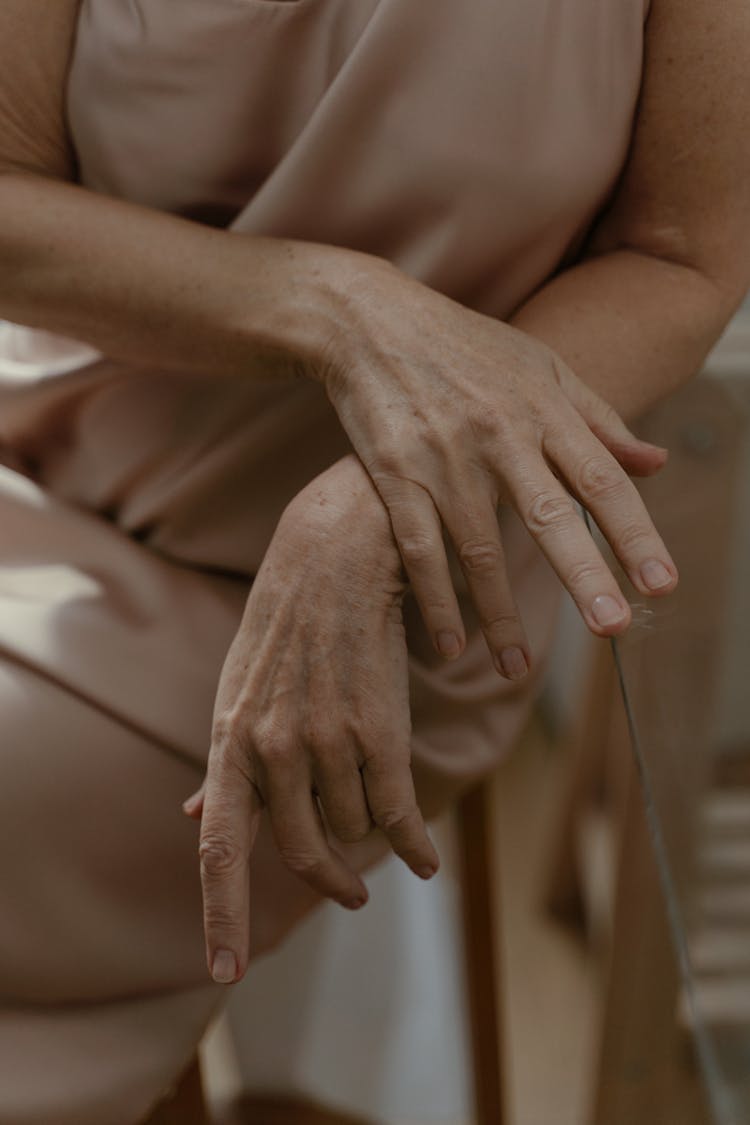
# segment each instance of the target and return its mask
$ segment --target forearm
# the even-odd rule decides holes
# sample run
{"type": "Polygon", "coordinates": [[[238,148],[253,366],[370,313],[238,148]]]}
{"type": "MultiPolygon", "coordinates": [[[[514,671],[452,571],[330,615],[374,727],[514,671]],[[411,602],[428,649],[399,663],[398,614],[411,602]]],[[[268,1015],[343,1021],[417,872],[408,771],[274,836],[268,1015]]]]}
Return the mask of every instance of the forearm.
{"type": "Polygon", "coordinates": [[[335,248],[244,235],[218,230],[149,208],[90,192],[76,185],[31,174],[8,172],[0,174],[0,318],[84,341],[112,357],[165,368],[223,374],[287,374],[298,369],[334,331],[338,297],[325,278],[336,275],[328,266],[337,254],[335,248]]]}
{"type": "Polygon", "coordinates": [[[510,323],[550,346],[578,375],[626,419],[635,418],[698,371],[737,306],[738,298],[731,297],[698,271],[648,255],[626,250],[616,250],[584,261],[554,278],[516,311],[510,323]]]}

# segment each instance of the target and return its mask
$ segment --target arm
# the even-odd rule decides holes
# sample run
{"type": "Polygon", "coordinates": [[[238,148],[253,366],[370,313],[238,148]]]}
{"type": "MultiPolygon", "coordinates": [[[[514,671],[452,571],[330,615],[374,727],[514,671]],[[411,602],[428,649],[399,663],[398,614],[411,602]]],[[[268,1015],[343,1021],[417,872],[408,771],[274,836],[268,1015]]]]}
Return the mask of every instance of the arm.
{"type": "Polygon", "coordinates": [[[111,356],[132,362],[210,373],[295,374],[319,341],[335,331],[338,298],[336,286],[327,284],[326,277],[346,268],[346,261],[334,248],[233,234],[89,191],[73,183],[75,160],[65,121],[65,83],[81,0],[5,0],[0,7],[0,317],[86,342],[111,356]]]}
{"type": "MultiPolygon", "coordinates": [[[[498,502],[514,505],[576,601],[590,629],[604,635],[627,628],[629,607],[576,515],[563,482],[591,510],[636,586],[644,594],[669,592],[677,572],[621,466],[635,473],[658,469],[664,455],[635,441],[618,418],[541,338],[554,327],[549,305],[535,305],[536,341],[525,320],[523,332],[471,312],[405,277],[384,262],[339,249],[235,236],[95,195],[62,181],[72,163],[62,124],[62,84],[78,0],[62,0],[49,29],[43,30],[48,7],[38,0],[7,0],[0,17],[0,123],[0,265],[0,310],[13,319],[69,334],[129,360],[248,373],[260,357],[261,369],[301,370],[323,381],[341,420],[387,507],[403,559],[437,648],[450,656],[461,650],[463,630],[443,546],[442,523],[457,550],[499,672],[520,668],[529,654],[505,572],[495,513],[498,502]],[[51,81],[34,65],[36,34],[57,46],[51,81]]],[[[722,8],[722,24],[733,38],[745,17],[735,0],[722,8]]],[[[658,116],[638,126],[659,157],[664,124],[658,116]]],[[[701,86],[693,81],[691,103],[701,115],[701,86]]],[[[667,28],[679,37],[679,12],[673,12],[667,28]]],[[[730,144],[744,141],[729,120],[730,144]]],[[[696,13],[704,10],[708,0],[689,0],[696,13]]],[[[658,69],[668,64],[656,54],[649,65],[658,69]]],[[[709,164],[718,158],[707,144],[709,164]]]]}
{"type": "Polygon", "coordinates": [[[750,8],[744,0],[728,0],[719,6],[709,0],[653,0],[647,30],[644,80],[629,160],[616,192],[590,236],[582,262],[548,283],[516,312],[511,323],[555,349],[588,385],[597,391],[625,417],[635,417],[696,372],[750,286],[750,8]]]}
{"type": "MultiPolygon", "coordinates": [[[[625,414],[635,415],[695,371],[739,301],[750,278],[750,219],[745,193],[750,177],[750,154],[741,117],[743,100],[734,96],[750,67],[750,13],[745,0],[728,0],[712,24],[713,0],[653,0],[646,81],[631,160],[617,195],[594,232],[584,261],[546,285],[514,315],[516,334],[494,336],[484,322],[391,273],[367,274],[368,313],[360,338],[372,341],[371,321],[380,313],[378,339],[392,340],[400,371],[427,361],[434,388],[442,351],[465,362],[480,335],[495,345],[493,373],[504,366],[524,366],[530,377],[549,360],[548,346],[579,371],[583,385],[601,393],[625,414]],[[418,318],[418,341],[409,340],[410,319],[418,318]],[[539,350],[524,351],[535,338],[544,343],[539,350]],[[438,346],[425,356],[426,342],[434,338],[438,346]],[[688,159],[686,138],[695,142],[688,159]]],[[[363,885],[336,861],[317,825],[309,822],[309,787],[294,787],[289,754],[295,750],[304,776],[353,761],[347,731],[330,727],[355,711],[370,722],[357,738],[375,768],[379,761],[397,780],[378,811],[381,823],[397,830],[391,841],[416,871],[434,866],[406,777],[408,715],[403,699],[402,652],[395,638],[366,650],[373,670],[382,672],[381,690],[360,695],[365,678],[350,692],[349,661],[357,676],[363,652],[358,625],[381,577],[380,622],[395,621],[399,565],[380,498],[355,457],[343,460],[299,496],[285,514],[279,544],[271,544],[270,562],[287,557],[290,569],[260,571],[275,612],[300,582],[298,558],[323,549],[321,575],[334,575],[334,594],[295,656],[285,634],[276,647],[296,685],[281,716],[273,724],[273,699],[265,715],[246,691],[247,660],[254,647],[240,640],[228,659],[217,704],[202,826],[204,899],[209,966],[221,949],[218,980],[235,980],[244,971],[247,953],[247,862],[260,803],[257,788],[276,778],[276,830],[289,864],[322,893],[354,907],[366,896],[363,885]],[[336,638],[332,651],[345,654],[342,697],[318,707],[336,677],[328,674],[320,691],[299,678],[316,665],[308,659],[326,636],[336,638]],[[336,576],[347,558],[379,559],[358,588],[357,567],[340,581],[336,576]],[[340,617],[339,592],[355,599],[340,617]],[[289,797],[286,813],[278,808],[285,787],[289,797]],[[383,700],[398,702],[384,714],[378,709],[383,700]],[[398,674],[388,682],[388,666],[398,674]]],[[[333,794],[330,784],[325,797],[340,838],[353,840],[366,831],[359,792],[333,794]]],[[[429,414],[430,399],[421,400],[434,448],[444,436],[443,422],[461,414],[475,389],[468,379],[442,404],[442,417],[429,414]]],[[[589,403],[573,381],[570,389],[595,428],[610,424],[597,399],[589,403]]],[[[654,466],[654,452],[629,445],[632,468],[654,466]]],[[[262,606],[250,605],[242,628],[264,630],[262,606]]],[[[310,604],[304,588],[292,618],[309,622],[310,604]]],[[[395,514],[419,528],[407,499],[395,514]]],[[[554,366],[557,378],[573,380],[572,371],[562,361],[554,366]]],[[[475,423],[496,437],[489,420],[476,411],[475,423]]],[[[200,815],[203,793],[187,806],[191,815],[200,815]]],[[[622,484],[615,479],[615,504],[623,503],[622,484]]],[[[373,346],[372,358],[383,366],[383,356],[373,346]]],[[[611,442],[628,441],[616,428],[611,442]]],[[[483,487],[480,476],[473,479],[475,494],[483,487]]],[[[469,370],[476,382],[479,362],[469,370]]]]}
{"type": "MultiPolygon", "coordinates": [[[[750,150],[747,107],[750,102],[750,10],[744,0],[654,0],[647,28],[644,81],[628,163],[616,194],[592,234],[582,262],[549,282],[517,311],[509,326],[490,325],[401,280],[389,311],[399,331],[390,330],[382,315],[368,360],[378,379],[368,386],[354,360],[333,371],[328,390],[391,515],[397,539],[424,616],[436,640],[440,630],[461,634],[440,551],[441,521],[456,546],[490,646],[500,665],[504,647],[526,648],[504,572],[501,545],[490,514],[497,500],[514,505],[573,597],[591,630],[603,634],[623,631],[629,621],[629,608],[576,522],[574,509],[539,460],[540,453],[573,495],[594,515],[636,589],[643,595],[669,593],[676,581],[676,569],[624,480],[601,449],[602,444],[630,473],[654,471],[660,465],[656,451],[636,450],[611,407],[633,417],[696,371],[750,284],[750,150]],[[384,385],[391,400],[407,400],[418,423],[403,416],[391,422],[392,439],[367,431],[367,419],[385,415],[375,404],[384,385]],[[494,481],[482,497],[483,473],[494,481]],[[461,447],[469,453],[463,466],[457,463],[461,447]]],[[[367,312],[388,306],[387,285],[376,281],[367,312]]]]}

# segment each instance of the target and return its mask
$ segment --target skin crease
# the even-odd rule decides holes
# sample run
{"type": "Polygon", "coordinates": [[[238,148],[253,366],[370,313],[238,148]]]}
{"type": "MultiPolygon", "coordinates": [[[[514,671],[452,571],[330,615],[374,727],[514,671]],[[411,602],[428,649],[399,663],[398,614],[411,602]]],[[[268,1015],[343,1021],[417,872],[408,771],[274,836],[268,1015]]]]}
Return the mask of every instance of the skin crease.
{"type": "Polygon", "coordinates": [[[541,287],[506,325],[463,308],[374,258],[341,249],[227,235],[58,182],[70,176],[69,152],[60,140],[63,115],[49,75],[61,75],[77,4],[59,2],[52,17],[42,0],[13,0],[0,10],[0,40],[15,47],[1,56],[0,115],[12,140],[0,161],[0,253],[15,284],[0,290],[0,315],[71,335],[128,360],[251,376],[277,359],[280,376],[292,370],[323,381],[357,452],[310,484],[283,515],[221,675],[206,785],[187,809],[200,817],[208,964],[223,950],[217,979],[229,982],[243,975],[247,948],[247,862],[261,801],[269,802],[274,831],[288,865],[323,894],[354,907],[366,892],[324,838],[310,794],[311,778],[332,833],[364,833],[363,800],[387,830],[392,844],[415,870],[434,868],[437,860],[419,818],[408,769],[408,706],[404,679],[386,680],[402,663],[398,607],[402,557],[431,633],[465,638],[442,555],[441,521],[454,540],[499,670],[509,649],[515,676],[531,658],[505,574],[494,512],[498,503],[514,504],[576,599],[590,628],[604,636],[628,627],[628,606],[572,510],[569,490],[592,508],[639,591],[647,592],[641,567],[653,558],[667,569],[659,594],[674,588],[676,570],[625,474],[658,471],[666,454],[633,439],[612,409],[634,416],[696,370],[747,287],[748,235],[747,55],[750,25],[746,0],[726,0],[719,15],[713,0],[654,0],[648,26],[646,78],[628,166],[614,200],[592,234],[583,262],[541,287]],[[380,801],[358,769],[365,762],[392,784],[380,801]],[[603,626],[593,616],[598,597],[612,597],[622,613],[603,626]],[[393,726],[383,735],[377,704],[385,697],[393,726]],[[262,627],[278,639],[271,658],[262,627]]]}

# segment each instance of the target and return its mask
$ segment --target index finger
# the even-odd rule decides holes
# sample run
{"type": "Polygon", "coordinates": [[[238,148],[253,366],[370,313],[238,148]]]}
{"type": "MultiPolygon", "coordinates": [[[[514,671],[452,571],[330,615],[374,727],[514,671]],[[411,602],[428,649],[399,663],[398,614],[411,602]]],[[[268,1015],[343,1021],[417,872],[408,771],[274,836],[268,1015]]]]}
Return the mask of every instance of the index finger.
{"type": "Polygon", "coordinates": [[[209,763],[202,817],[199,850],[204,912],[204,921],[207,961],[210,973],[216,983],[229,984],[241,979],[247,969],[249,950],[249,859],[258,829],[263,802],[258,791],[248,778],[226,758],[220,758],[216,764],[209,763]]]}

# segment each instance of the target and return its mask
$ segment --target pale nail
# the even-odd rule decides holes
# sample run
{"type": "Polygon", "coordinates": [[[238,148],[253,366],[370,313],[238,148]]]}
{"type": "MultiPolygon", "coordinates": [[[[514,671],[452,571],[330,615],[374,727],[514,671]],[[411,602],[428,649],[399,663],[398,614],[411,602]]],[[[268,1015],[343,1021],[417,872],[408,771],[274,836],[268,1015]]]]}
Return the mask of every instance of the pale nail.
{"type": "Polygon", "coordinates": [[[460,654],[461,648],[460,641],[457,635],[450,631],[442,631],[437,634],[437,642],[439,651],[444,658],[454,659],[460,654]]]}
{"type": "Polygon", "coordinates": [[[417,869],[418,876],[424,880],[429,880],[436,874],[437,868],[433,865],[426,865],[417,869]]]}
{"type": "Polygon", "coordinates": [[[655,591],[662,589],[672,583],[673,578],[663,563],[655,559],[651,559],[642,564],[640,571],[643,582],[650,590],[655,591]]]}
{"type": "Polygon", "coordinates": [[[519,680],[525,677],[528,672],[528,664],[524,652],[518,647],[510,647],[503,650],[500,655],[500,662],[503,673],[511,680],[519,680]]]}
{"type": "Polygon", "coordinates": [[[235,979],[237,974],[237,964],[234,954],[226,950],[218,950],[214,956],[212,964],[212,976],[215,983],[226,984],[232,983],[235,979]]]}
{"type": "Polygon", "coordinates": [[[597,624],[602,628],[606,628],[620,623],[626,618],[626,611],[614,598],[608,595],[601,595],[594,599],[592,606],[592,614],[597,624]]]}

